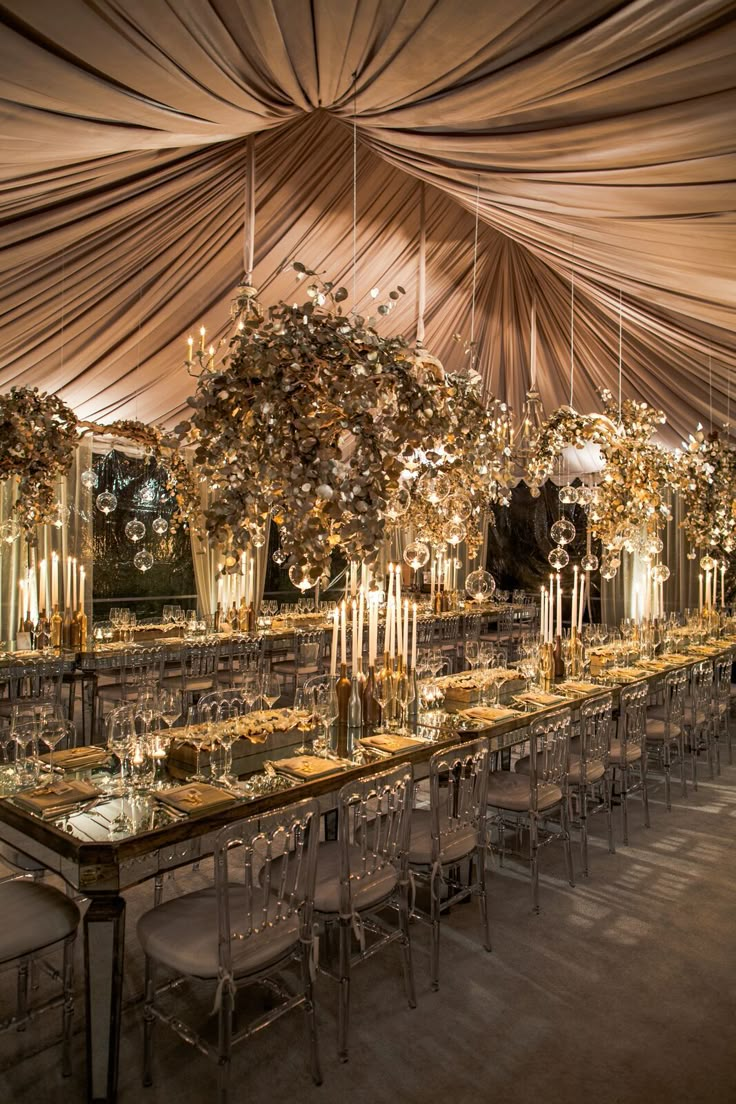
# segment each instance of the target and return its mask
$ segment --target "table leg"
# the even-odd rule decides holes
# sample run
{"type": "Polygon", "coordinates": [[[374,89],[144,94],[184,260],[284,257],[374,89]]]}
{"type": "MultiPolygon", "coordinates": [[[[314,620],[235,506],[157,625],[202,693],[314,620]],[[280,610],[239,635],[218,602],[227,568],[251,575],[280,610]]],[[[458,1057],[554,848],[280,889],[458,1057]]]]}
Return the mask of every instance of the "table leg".
{"type": "Polygon", "coordinates": [[[125,902],[122,897],[112,894],[94,896],[84,918],[85,950],[87,1063],[88,1100],[93,1104],[111,1104],[116,1100],[121,1018],[124,936],[125,902]]]}

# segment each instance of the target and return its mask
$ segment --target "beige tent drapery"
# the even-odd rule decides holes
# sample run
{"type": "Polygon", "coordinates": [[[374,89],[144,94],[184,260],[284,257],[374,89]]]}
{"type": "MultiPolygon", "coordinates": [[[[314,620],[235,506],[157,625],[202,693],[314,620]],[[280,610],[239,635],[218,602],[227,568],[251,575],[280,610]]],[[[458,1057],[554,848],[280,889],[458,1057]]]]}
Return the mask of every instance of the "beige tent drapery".
{"type": "Polygon", "coordinates": [[[528,333],[532,296],[538,305],[538,380],[547,411],[569,398],[569,280],[576,270],[575,405],[582,410],[597,407],[596,386],[617,387],[617,312],[621,288],[624,318],[624,392],[665,407],[675,442],[698,421],[723,422],[730,404],[728,377],[736,362],[733,330],[735,5],[730,3],[660,0],[479,4],[474,0],[218,0],[181,5],[139,0],[68,0],[62,5],[9,0],[0,17],[0,82],[4,105],[0,211],[3,229],[0,387],[34,383],[61,394],[81,415],[104,420],[124,416],[175,422],[192,385],[182,366],[187,333],[202,320],[213,333],[225,326],[231,294],[241,274],[246,135],[259,132],[255,281],[265,301],[296,295],[294,275],[282,263],[296,257],[351,286],[352,244],[351,119],[355,108],[359,135],[357,289],[363,310],[371,287],[401,283],[409,294],[381,326],[412,335],[415,323],[419,180],[427,182],[427,346],[453,368],[464,362],[453,333],[469,336],[473,206],[478,188],[481,230],[476,327],[480,369],[490,389],[519,408],[529,380],[528,333]]]}

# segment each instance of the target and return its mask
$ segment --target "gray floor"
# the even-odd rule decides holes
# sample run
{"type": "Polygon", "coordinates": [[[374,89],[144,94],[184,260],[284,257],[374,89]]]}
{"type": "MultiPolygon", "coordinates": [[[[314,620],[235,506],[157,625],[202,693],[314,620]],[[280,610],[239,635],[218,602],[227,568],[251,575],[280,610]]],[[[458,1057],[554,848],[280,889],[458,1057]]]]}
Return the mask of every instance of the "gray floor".
{"type": "MultiPolygon", "coordinates": [[[[633,802],[631,845],[610,856],[604,847],[602,818],[595,819],[590,879],[573,890],[564,883],[561,849],[556,843],[543,852],[542,915],[530,913],[528,880],[520,871],[494,871],[490,880],[494,951],[487,955],[480,946],[476,905],[456,907],[443,927],[441,991],[432,994],[428,984],[428,932],[419,924],[413,929],[419,1007],[410,1012],[403,1000],[397,947],[363,965],[354,982],[350,1062],[341,1066],[335,1055],[335,988],[321,979],[318,989],[324,1085],[315,1089],[306,1071],[302,1016],[296,1012],[235,1053],[232,1099],[264,1102],[452,1102],[596,1100],[597,1104],[734,1102],[736,1094],[736,767],[724,767],[722,776],[666,813],[658,791],[652,806],[652,830],[643,830],[639,802],[633,802]]],[[[214,1099],[214,1067],[179,1041],[159,1031],[154,1088],[141,1089],[140,958],[135,941],[135,917],[152,902],[150,885],[129,893],[125,1015],[121,1055],[120,1104],[209,1102],[214,1099]]],[[[61,1082],[56,1016],[0,1039],[0,1103],[29,1104],[84,1100],[83,1005],[80,1001],[75,1034],[73,1078],[61,1082]]],[[[12,977],[0,977],[0,1016],[12,997],[12,977]]],[[[174,893],[205,879],[204,871],[179,877],[174,893]]]]}

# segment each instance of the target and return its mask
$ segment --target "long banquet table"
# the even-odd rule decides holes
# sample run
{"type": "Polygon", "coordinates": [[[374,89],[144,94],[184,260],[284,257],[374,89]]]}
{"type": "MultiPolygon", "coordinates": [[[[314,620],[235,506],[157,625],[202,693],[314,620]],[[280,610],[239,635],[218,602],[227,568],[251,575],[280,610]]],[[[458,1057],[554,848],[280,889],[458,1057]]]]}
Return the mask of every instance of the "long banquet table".
{"type": "MultiPolygon", "coordinates": [[[[323,813],[335,808],[338,789],[348,781],[371,775],[386,766],[386,759],[349,767],[327,777],[292,785],[276,792],[233,799],[232,803],[210,813],[175,817],[160,810],[143,811],[132,832],[120,839],[92,839],[74,819],[93,815],[84,812],[47,821],[15,804],[12,795],[0,800],[0,839],[42,863],[90,901],[84,917],[88,1099],[94,1102],[113,1102],[116,1096],[122,991],[125,903],[122,891],[213,854],[216,834],[226,825],[243,818],[265,814],[303,797],[317,797],[323,813]]],[[[561,707],[554,705],[479,729],[460,731],[448,713],[443,729],[434,729],[432,740],[393,759],[413,763],[416,778],[426,776],[429,757],[439,748],[458,741],[487,737],[494,753],[524,741],[530,720],[561,707]]],[[[655,691],[665,673],[642,670],[641,677],[655,691]]],[[[588,694],[569,697],[563,705],[576,714],[588,694]]],[[[735,644],[720,642],[718,653],[731,652],[735,644]]],[[[616,692],[616,685],[602,685],[594,693],[616,692]]],[[[688,666],[704,658],[694,654],[688,666]]]]}

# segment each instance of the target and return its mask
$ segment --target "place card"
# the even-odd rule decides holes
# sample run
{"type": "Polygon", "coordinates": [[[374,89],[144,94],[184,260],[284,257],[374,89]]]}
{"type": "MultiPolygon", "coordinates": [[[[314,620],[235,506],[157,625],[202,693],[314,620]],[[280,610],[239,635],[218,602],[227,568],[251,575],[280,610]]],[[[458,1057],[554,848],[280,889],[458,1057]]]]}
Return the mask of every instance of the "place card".
{"type": "Polygon", "coordinates": [[[279,760],[273,764],[276,770],[300,781],[312,780],[343,771],[352,765],[351,761],[340,759],[327,759],[311,755],[304,755],[287,758],[279,760]]]}
{"type": "Polygon", "coordinates": [[[235,799],[232,795],[221,789],[206,783],[193,782],[186,785],[156,792],[154,796],[158,802],[178,812],[188,815],[209,812],[232,803],[235,799]]]}
{"type": "Polygon", "coordinates": [[[85,780],[70,780],[57,779],[46,785],[14,795],[15,804],[46,819],[56,816],[75,805],[93,800],[102,793],[99,789],[85,780]]]}
{"type": "Polygon", "coordinates": [[[426,746],[426,741],[419,738],[395,733],[375,733],[370,736],[362,738],[358,741],[361,746],[367,749],[391,755],[419,747],[426,746]]]}

